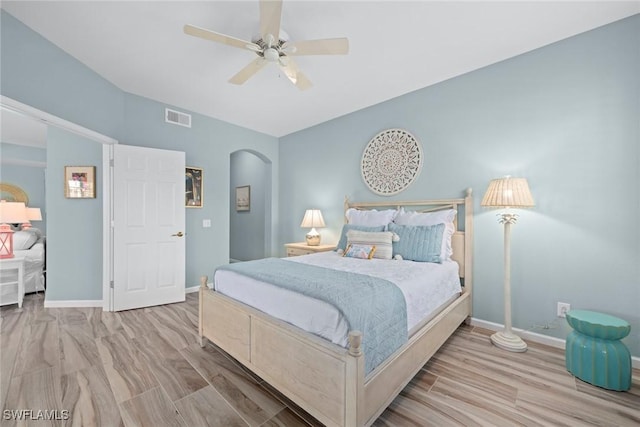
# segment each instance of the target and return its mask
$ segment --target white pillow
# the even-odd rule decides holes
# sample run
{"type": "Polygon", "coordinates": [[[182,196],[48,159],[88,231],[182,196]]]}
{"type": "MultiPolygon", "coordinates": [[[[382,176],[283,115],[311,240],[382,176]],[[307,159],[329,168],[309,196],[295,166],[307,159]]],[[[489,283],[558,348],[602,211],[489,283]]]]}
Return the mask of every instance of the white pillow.
{"type": "Polygon", "coordinates": [[[418,225],[429,226],[441,223],[445,223],[445,229],[443,235],[441,252],[440,257],[441,260],[450,260],[453,253],[451,241],[455,231],[455,227],[453,221],[457,213],[455,209],[448,209],[431,212],[426,212],[406,211],[402,207],[395,218],[394,223],[401,225],[418,225]]]}
{"type": "Polygon", "coordinates": [[[347,244],[352,245],[375,246],[376,249],[373,257],[380,259],[392,259],[393,249],[392,245],[393,233],[389,232],[369,232],[353,230],[349,230],[347,233],[347,244]]]}
{"type": "Polygon", "coordinates": [[[405,211],[404,208],[400,208],[394,221],[397,225],[424,225],[429,226],[441,223],[452,223],[455,218],[457,211],[453,209],[448,209],[430,212],[405,211]]]}
{"type": "Polygon", "coordinates": [[[26,231],[18,231],[13,233],[13,250],[27,250],[31,248],[38,240],[38,236],[34,233],[26,231]]]}
{"type": "Polygon", "coordinates": [[[385,226],[394,220],[398,212],[397,210],[391,209],[379,211],[375,210],[362,210],[351,208],[346,211],[346,216],[349,224],[364,226],[385,226]]]}

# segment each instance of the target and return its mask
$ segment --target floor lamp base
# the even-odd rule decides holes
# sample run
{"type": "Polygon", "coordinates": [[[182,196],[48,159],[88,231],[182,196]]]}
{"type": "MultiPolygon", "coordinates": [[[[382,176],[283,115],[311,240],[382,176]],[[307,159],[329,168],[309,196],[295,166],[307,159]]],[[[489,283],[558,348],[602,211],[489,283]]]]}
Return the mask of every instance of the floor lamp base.
{"type": "Polygon", "coordinates": [[[509,334],[502,332],[497,332],[491,335],[491,342],[496,346],[502,349],[514,352],[525,352],[527,349],[527,344],[518,336],[513,334],[509,334]]]}

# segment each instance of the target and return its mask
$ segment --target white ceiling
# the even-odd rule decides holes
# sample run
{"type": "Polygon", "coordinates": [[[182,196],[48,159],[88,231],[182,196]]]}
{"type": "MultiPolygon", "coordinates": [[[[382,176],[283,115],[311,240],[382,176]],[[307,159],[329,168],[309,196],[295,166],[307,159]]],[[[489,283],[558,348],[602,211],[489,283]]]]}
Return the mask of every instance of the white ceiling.
{"type": "Polygon", "coordinates": [[[14,144],[31,146],[41,148],[46,148],[47,129],[47,125],[30,117],[24,115],[7,109],[2,108],[0,112],[0,141],[14,144]]]}
{"type": "Polygon", "coordinates": [[[182,26],[188,23],[247,40],[258,32],[259,1],[72,1],[1,1],[2,8],[123,90],[278,137],[297,131],[534,49],[640,12],[640,1],[557,2],[553,1],[467,1],[322,1],[284,0],[282,26],[292,40],[349,37],[350,53],[346,56],[318,56],[296,57],[298,64],[315,86],[301,93],[271,64],[241,87],[227,83],[228,79],[256,57],[254,53],[185,35],[182,26]]]}

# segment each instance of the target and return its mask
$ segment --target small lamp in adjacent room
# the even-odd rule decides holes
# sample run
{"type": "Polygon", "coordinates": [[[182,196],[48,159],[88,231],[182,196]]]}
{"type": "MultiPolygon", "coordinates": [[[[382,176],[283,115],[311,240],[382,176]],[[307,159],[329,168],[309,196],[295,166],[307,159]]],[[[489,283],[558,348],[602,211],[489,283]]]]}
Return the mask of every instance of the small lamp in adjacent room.
{"type": "Polygon", "coordinates": [[[0,203],[0,259],[10,258],[14,258],[13,249],[13,231],[10,224],[18,224],[28,222],[25,204],[21,202],[8,202],[3,199],[0,203]]]}
{"type": "Polygon", "coordinates": [[[510,256],[510,226],[516,222],[518,215],[510,212],[508,208],[523,208],[535,206],[527,181],[523,178],[513,178],[507,177],[491,180],[480,206],[494,208],[505,208],[505,211],[499,214],[499,222],[504,224],[504,313],[505,319],[504,330],[493,334],[491,338],[492,343],[498,347],[509,351],[520,352],[526,351],[527,345],[521,338],[512,332],[511,315],[510,256]]]}
{"type": "Polygon", "coordinates": [[[40,208],[36,208],[28,207],[26,208],[27,218],[29,220],[22,224],[22,229],[25,230],[31,228],[31,221],[41,221],[42,217],[40,208]]]}
{"type": "Polygon", "coordinates": [[[301,224],[301,228],[311,228],[310,232],[306,235],[306,239],[307,245],[312,246],[316,246],[320,245],[321,237],[319,233],[317,232],[316,227],[318,228],[325,227],[325,225],[321,211],[318,209],[307,209],[301,224]]]}

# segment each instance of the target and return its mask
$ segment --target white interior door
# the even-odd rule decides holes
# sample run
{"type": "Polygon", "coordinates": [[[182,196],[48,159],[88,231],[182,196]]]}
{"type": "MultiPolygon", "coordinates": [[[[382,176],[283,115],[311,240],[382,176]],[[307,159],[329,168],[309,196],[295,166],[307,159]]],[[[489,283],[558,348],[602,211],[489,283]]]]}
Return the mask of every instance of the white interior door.
{"type": "Polygon", "coordinates": [[[185,228],[185,154],[181,152],[115,144],[113,170],[113,280],[113,309],[116,311],[177,302],[185,300],[185,239],[183,235],[185,228]]]}

